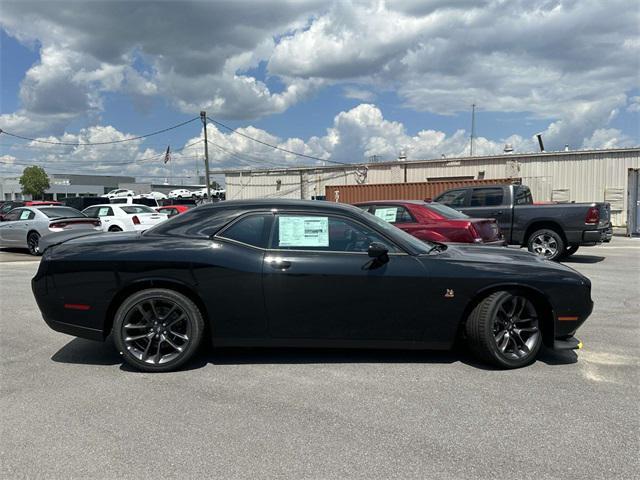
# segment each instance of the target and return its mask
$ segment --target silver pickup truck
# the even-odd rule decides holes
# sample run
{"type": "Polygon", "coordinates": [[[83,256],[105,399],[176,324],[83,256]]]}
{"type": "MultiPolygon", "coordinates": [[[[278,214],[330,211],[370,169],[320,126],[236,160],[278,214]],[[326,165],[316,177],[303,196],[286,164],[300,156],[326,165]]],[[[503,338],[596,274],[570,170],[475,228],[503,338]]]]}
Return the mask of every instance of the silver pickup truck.
{"type": "Polygon", "coordinates": [[[459,188],[445,191],[433,200],[459,210],[472,217],[495,218],[508,244],[525,246],[532,252],[552,260],[559,260],[575,253],[580,246],[591,246],[610,241],[612,234],[610,219],[610,205],[604,202],[584,203],[534,204],[530,189],[523,185],[483,185],[483,186],[459,188]]]}

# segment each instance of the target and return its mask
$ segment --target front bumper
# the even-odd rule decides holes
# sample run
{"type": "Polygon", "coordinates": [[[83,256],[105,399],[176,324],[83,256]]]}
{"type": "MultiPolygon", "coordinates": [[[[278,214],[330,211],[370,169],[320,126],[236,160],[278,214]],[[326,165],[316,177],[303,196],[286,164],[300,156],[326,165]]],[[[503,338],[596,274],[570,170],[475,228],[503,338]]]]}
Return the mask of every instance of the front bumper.
{"type": "Polygon", "coordinates": [[[554,340],[553,347],[554,350],[566,350],[583,349],[583,343],[578,339],[572,336],[565,339],[558,339],[554,340]]]}

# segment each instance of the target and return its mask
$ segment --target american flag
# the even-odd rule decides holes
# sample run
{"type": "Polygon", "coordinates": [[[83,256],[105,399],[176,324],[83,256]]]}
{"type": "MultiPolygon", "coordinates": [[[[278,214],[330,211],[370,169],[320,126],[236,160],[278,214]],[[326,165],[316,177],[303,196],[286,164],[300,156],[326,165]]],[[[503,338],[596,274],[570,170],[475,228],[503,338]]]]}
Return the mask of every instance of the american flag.
{"type": "Polygon", "coordinates": [[[164,164],[168,163],[171,158],[170,153],[170,146],[168,146],[165,155],[164,160],[164,164]]]}

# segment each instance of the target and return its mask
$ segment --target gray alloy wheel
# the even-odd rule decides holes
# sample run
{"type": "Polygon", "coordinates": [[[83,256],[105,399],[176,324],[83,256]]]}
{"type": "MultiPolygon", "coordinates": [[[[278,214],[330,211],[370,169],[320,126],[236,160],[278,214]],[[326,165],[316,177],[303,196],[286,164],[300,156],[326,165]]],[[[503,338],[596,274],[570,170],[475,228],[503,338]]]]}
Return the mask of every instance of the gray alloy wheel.
{"type": "Polygon", "coordinates": [[[30,254],[37,256],[41,254],[39,247],[40,234],[36,232],[29,232],[27,239],[27,246],[30,254]]]}
{"type": "Polygon", "coordinates": [[[189,360],[197,350],[200,344],[204,328],[204,322],[197,306],[187,297],[175,291],[166,289],[148,289],[136,293],[125,300],[116,313],[113,330],[115,343],[127,363],[140,370],[152,372],[159,372],[175,370],[189,360]]]}
{"type": "Polygon", "coordinates": [[[540,229],[542,230],[535,231],[529,238],[527,246],[529,251],[550,260],[556,260],[564,254],[565,250],[565,244],[561,236],[556,231],[549,229],[540,229]]]}
{"type": "Polygon", "coordinates": [[[533,362],[542,344],[542,335],[537,311],[532,301],[524,295],[517,292],[501,291],[493,294],[481,301],[472,312],[467,321],[466,330],[469,345],[479,358],[503,368],[518,368],[529,364],[533,362]]]}

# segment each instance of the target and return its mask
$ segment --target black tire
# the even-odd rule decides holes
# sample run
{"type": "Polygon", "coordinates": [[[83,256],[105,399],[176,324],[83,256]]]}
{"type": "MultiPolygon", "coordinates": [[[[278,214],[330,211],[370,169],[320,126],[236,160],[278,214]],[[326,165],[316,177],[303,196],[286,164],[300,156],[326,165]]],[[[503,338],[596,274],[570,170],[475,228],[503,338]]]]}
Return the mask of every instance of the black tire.
{"type": "Polygon", "coordinates": [[[571,256],[577,252],[579,248],[579,246],[577,245],[575,245],[571,246],[567,246],[562,256],[562,258],[567,258],[571,256]]]}
{"type": "Polygon", "coordinates": [[[204,321],[198,307],[185,295],[169,289],[146,289],[138,292],[130,296],[121,304],[116,313],[112,332],[115,344],[127,363],[138,370],[149,372],[166,372],[178,369],[191,359],[200,346],[204,330],[204,321]]]}
{"type": "Polygon", "coordinates": [[[533,302],[525,295],[521,293],[508,291],[499,291],[483,299],[474,309],[468,318],[465,327],[466,336],[469,348],[479,359],[492,365],[507,369],[518,368],[531,364],[535,359],[542,345],[542,333],[539,327],[540,323],[533,302]],[[513,307],[513,314],[509,317],[509,311],[513,307]]]}
{"type": "Polygon", "coordinates": [[[527,247],[529,251],[550,260],[557,260],[561,257],[565,251],[565,243],[561,235],[553,229],[540,229],[532,233],[527,240],[527,247]]]}
{"type": "Polygon", "coordinates": [[[116,226],[112,226],[107,230],[110,232],[121,232],[123,231],[120,227],[116,226]]]}
{"type": "Polygon", "coordinates": [[[39,249],[39,240],[41,237],[38,232],[33,231],[28,234],[27,239],[27,246],[30,254],[36,256],[42,255],[39,249]]]}

